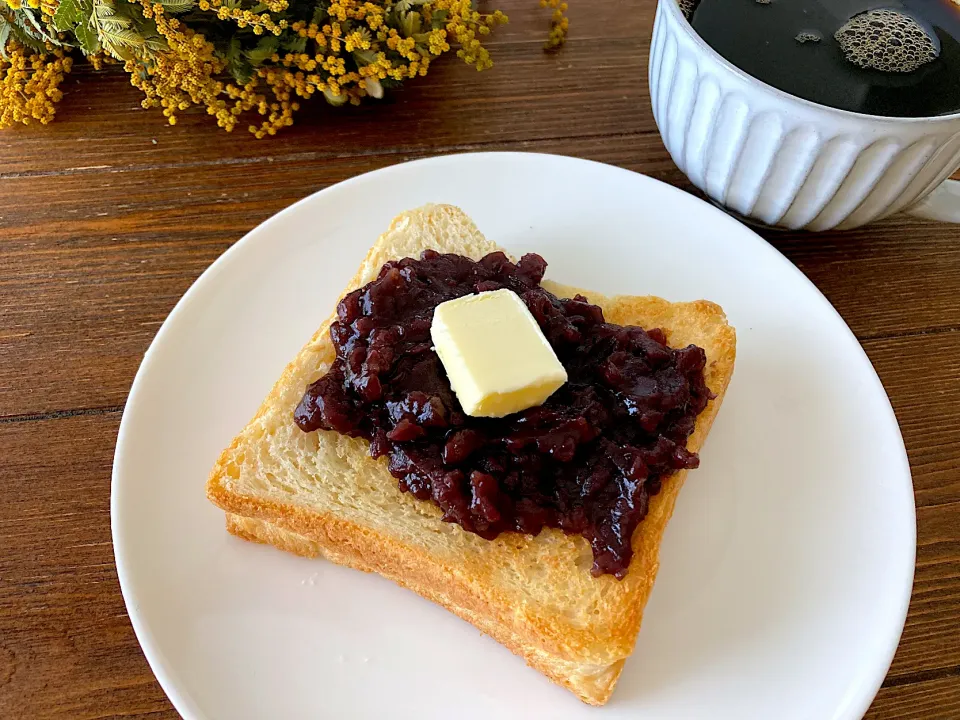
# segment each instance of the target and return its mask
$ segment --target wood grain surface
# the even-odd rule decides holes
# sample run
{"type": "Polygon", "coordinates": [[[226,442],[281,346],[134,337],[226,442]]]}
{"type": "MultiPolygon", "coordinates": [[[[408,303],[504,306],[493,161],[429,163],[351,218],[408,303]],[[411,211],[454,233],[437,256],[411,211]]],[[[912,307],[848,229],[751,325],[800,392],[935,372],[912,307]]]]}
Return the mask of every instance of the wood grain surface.
{"type": "MultiPolygon", "coordinates": [[[[691,189],[662,146],[650,113],[645,71],[655,0],[595,0],[571,2],[572,38],[564,52],[548,56],[539,51],[547,21],[534,0],[504,0],[498,3],[513,19],[493,40],[496,68],[482,75],[451,60],[383,102],[337,110],[315,102],[287,133],[265,141],[217,130],[205,115],[186,115],[175,128],[139,106],[139,96],[121,72],[79,69],[69,77],[58,120],[48,128],[0,132],[0,700],[0,718],[177,718],[142,657],[120,596],[109,533],[109,484],[114,443],[125,396],[146,347],[178,298],[213,260],[251,228],[292,202],[318,189],[373,169],[424,156],[472,150],[522,150],[576,155],[622,166],[691,189]]],[[[900,217],[844,234],[769,233],[768,238],[827,295],[863,343],[893,402],[909,453],[918,504],[918,565],[910,611],[900,649],[868,718],[960,718],[960,228],[900,217]]]]}

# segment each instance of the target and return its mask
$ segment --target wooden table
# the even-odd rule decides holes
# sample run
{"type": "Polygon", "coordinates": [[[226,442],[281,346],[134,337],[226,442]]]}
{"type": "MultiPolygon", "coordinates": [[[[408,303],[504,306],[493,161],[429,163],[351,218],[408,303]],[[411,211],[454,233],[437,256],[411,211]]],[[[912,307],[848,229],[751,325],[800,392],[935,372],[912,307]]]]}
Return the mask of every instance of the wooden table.
{"type": "MultiPolygon", "coordinates": [[[[650,111],[645,73],[655,0],[573,0],[572,40],[562,53],[541,53],[546,17],[533,0],[502,0],[513,21],[491,41],[497,66],[483,75],[450,59],[388,100],[353,110],[314,103],[293,128],[270,141],[218,131],[204,115],[187,115],[172,129],[158,113],[141,111],[138,94],[120,72],[95,73],[83,66],[69,76],[58,120],[50,128],[0,132],[0,718],[176,717],[138,648],[119,590],[109,528],[109,487],[115,436],[128,389],[144,352],[167,313],[204,268],[247,231],[285,206],[310,193],[362,172],[427,155],[474,150],[519,150],[568,154],[608,162],[689,188],[661,145],[650,111]]],[[[918,505],[918,561],[913,600],[899,651],[870,718],[960,718],[960,228],[900,217],[845,234],[771,234],[768,239],[806,273],[836,306],[866,348],[892,399],[909,450],[918,505]]]]}

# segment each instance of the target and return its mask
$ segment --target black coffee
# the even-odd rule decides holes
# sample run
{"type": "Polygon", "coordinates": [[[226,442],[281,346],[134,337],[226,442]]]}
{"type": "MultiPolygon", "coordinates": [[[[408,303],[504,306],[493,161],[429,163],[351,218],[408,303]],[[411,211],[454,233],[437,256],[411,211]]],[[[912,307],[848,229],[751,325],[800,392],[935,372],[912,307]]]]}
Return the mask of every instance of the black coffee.
{"type": "Polygon", "coordinates": [[[948,0],[722,0],[677,0],[699,35],[727,60],[762,81],[791,94],[827,106],[874,115],[898,117],[936,116],[960,111],[960,5],[948,0]]]}

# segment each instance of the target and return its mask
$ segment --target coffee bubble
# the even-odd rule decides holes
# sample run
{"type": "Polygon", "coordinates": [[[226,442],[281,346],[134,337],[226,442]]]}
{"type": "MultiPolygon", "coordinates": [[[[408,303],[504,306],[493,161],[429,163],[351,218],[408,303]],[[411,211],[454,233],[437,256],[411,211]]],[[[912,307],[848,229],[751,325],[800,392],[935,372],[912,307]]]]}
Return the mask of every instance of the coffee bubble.
{"type": "Polygon", "coordinates": [[[876,9],[854,16],[836,32],[835,37],[848,60],[862,68],[895,73],[910,73],[938,58],[940,50],[938,39],[910,15],[890,9],[876,9]]]}
{"type": "Polygon", "coordinates": [[[960,112],[960,0],[772,0],[766,5],[753,0],[674,0],[695,8],[690,23],[693,30],[717,53],[741,71],[778,90],[821,105],[869,115],[893,117],[929,117],[960,112]]]}

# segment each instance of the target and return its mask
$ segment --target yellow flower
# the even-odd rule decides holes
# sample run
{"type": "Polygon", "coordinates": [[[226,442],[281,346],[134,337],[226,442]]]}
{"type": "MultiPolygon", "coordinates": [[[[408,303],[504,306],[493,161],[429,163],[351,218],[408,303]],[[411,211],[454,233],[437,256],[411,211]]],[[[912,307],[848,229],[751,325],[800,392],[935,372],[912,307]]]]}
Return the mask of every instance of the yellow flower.
{"type": "MultiPolygon", "coordinates": [[[[429,0],[397,7],[397,0],[327,0],[322,21],[314,23],[314,9],[275,0],[198,0],[196,13],[175,17],[156,0],[105,0],[119,4],[134,2],[141,10],[126,26],[135,34],[155,33],[160,36],[118,52],[132,84],[142,91],[144,108],[158,108],[169,124],[177,124],[179,114],[198,105],[226,131],[245,126],[257,138],[267,137],[292,124],[299,99],[322,95],[332,104],[359,104],[364,97],[382,98],[386,79],[401,81],[426,75],[432,59],[449,52],[457,44],[457,55],[480,71],[493,64],[483,41],[492,28],[508,20],[499,10],[485,15],[474,9],[473,0],[429,0]],[[242,83],[224,82],[227,71],[253,73],[242,83]],[[217,47],[198,29],[212,25],[217,28],[217,47]],[[219,39],[229,40],[235,38],[227,56],[219,39]],[[270,34],[281,39],[272,47],[264,37],[270,34]],[[206,14],[202,25],[194,24],[199,14],[206,14]],[[260,118],[250,123],[248,113],[260,118]],[[250,32],[232,34],[248,27],[250,32]]],[[[61,34],[51,25],[59,0],[0,0],[15,12],[27,12],[21,8],[41,8],[34,16],[46,24],[52,39],[44,52],[29,51],[12,40],[7,43],[7,59],[0,61],[0,126],[37,121],[49,122],[62,95],[59,86],[72,64],[56,42],[77,43],[69,33],[61,34]]],[[[551,32],[567,32],[566,5],[558,0],[542,0],[554,13],[551,32]]],[[[88,58],[95,70],[114,60],[100,52],[88,58]]]]}
{"type": "Polygon", "coordinates": [[[568,9],[568,3],[561,0],[540,0],[540,6],[544,8],[553,8],[550,33],[544,47],[548,50],[552,50],[560,47],[566,42],[569,26],[569,21],[565,14],[568,9]]]}
{"type": "Polygon", "coordinates": [[[55,103],[63,97],[59,87],[65,76],[72,68],[72,60],[59,49],[41,53],[26,48],[13,40],[8,40],[6,47],[7,57],[0,60],[0,127],[9,127],[16,124],[29,124],[35,120],[43,124],[51,122],[55,115],[55,103]]]}

